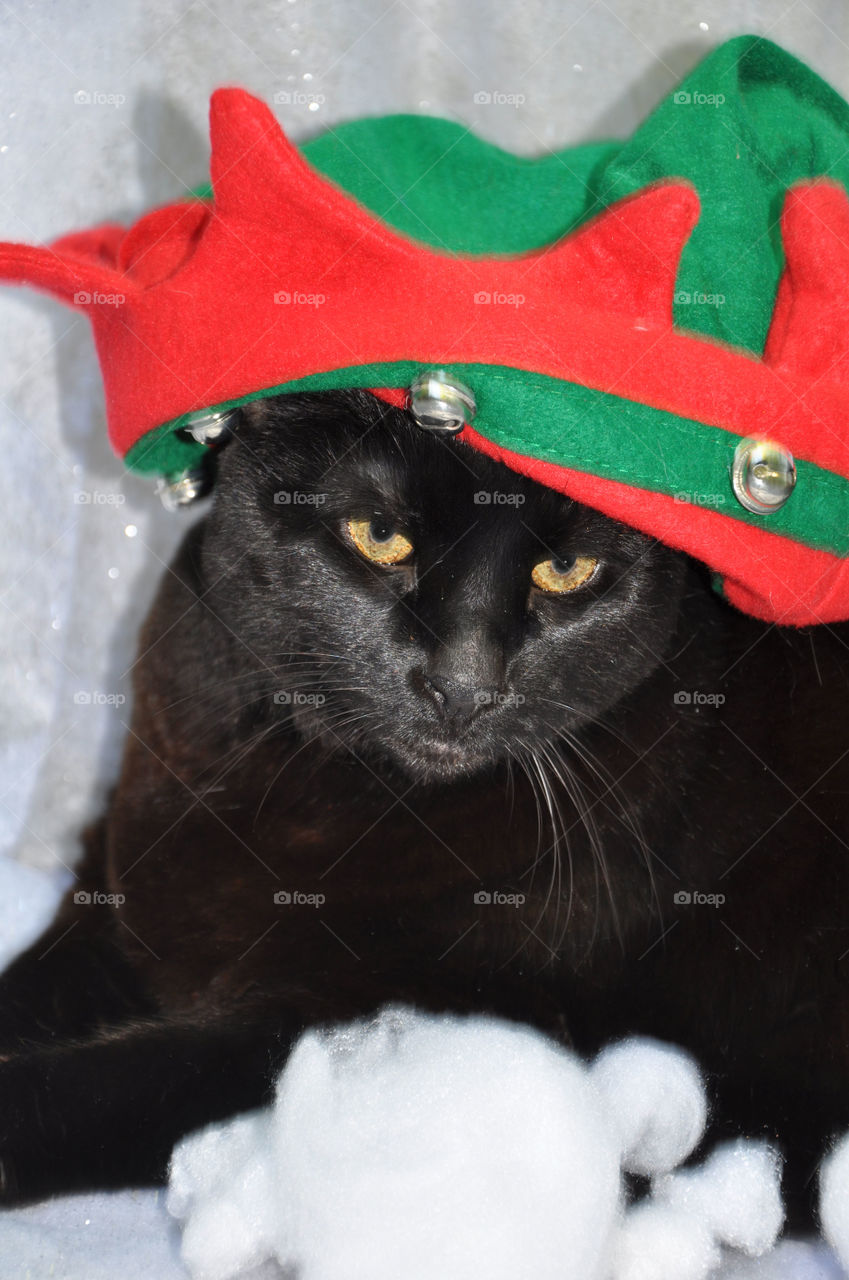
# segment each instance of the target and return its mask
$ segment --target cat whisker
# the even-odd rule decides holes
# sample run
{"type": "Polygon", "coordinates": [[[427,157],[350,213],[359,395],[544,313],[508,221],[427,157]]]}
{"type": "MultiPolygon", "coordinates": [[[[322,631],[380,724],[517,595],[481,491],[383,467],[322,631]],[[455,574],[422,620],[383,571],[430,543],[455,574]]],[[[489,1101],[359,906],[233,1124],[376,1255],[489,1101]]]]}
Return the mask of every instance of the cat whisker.
{"type": "MultiPolygon", "coordinates": [[[[659,903],[652,852],[634,805],[617,779],[586,743],[570,730],[545,722],[555,737],[563,741],[581,760],[585,766],[601,783],[603,791],[595,797],[586,814],[586,818],[591,818],[597,831],[597,824],[592,812],[600,803],[627,830],[637,844],[648,875],[650,892],[658,910],[659,903]],[[605,800],[608,795],[615,801],[618,811],[612,810],[605,800]]],[[[617,936],[622,943],[617,906],[614,901],[612,884],[603,847],[600,842],[594,845],[607,887],[615,924],[617,936]]],[[[625,740],[620,738],[624,745],[629,745],[625,740]]]]}
{"type": "MultiPolygon", "coordinates": [[[[617,903],[615,897],[603,841],[594,813],[595,801],[588,803],[585,789],[576,773],[561,753],[554,760],[549,756],[548,748],[541,748],[550,760],[552,769],[569,795],[587,835],[592,853],[596,887],[596,907],[591,947],[597,935],[600,906],[599,871],[604,881],[611,909],[614,930],[621,943],[621,930],[617,903]]],[[[591,771],[597,773],[590,762],[586,760],[578,746],[572,745],[575,752],[591,771]]]]}
{"type": "MultiPolygon", "coordinates": [[[[545,744],[540,744],[538,750],[543,759],[547,762],[552,774],[566,792],[583,823],[596,857],[603,857],[601,842],[597,827],[592,819],[591,811],[585,803],[583,790],[576,776],[571,770],[562,756],[555,756],[545,744]]],[[[563,821],[562,811],[558,803],[558,814],[561,826],[561,837],[566,849],[569,861],[569,894],[567,905],[566,919],[562,931],[556,936],[555,951],[561,946],[570,922],[575,891],[573,858],[570,839],[571,826],[567,828],[563,821]]],[[[556,932],[559,915],[559,904],[555,913],[554,928],[556,932]]]]}
{"type": "Polygon", "coordinates": [[[531,749],[531,760],[539,776],[549,817],[553,841],[547,853],[551,854],[551,868],[547,893],[537,923],[541,922],[547,912],[553,895],[555,895],[554,927],[556,931],[560,913],[562,880],[561,841],[565,842],[569,861],[569,896],[567,910],[567,924],[571,914],[573,882],[573,868],[570,845],[562,821],[562,816],[546,771],[545,764],[536,749],[531,749]]]}
{"type": "Polygon", "coordinates": [[[292,652],[287,655],[285,650],[272,656],[285,656],[289,659],[283,663],[266,664],[261,667],[214,680],[208,684],[192,690],[162,707],[163,712],[168,711],[184,702],[194,700],[208,691],[214,694],[223,689],[228,689],[239,683],[255,680],[269,680],[279,674],[298,667],[300,663],[290,660],[294,658],[304,661],[308,660],[318,676],[325,676],[333,671],[335,665],[339,662],[345,661],[343,655],[327,654],[317,651],[292,652]],[[333,666],[321,666],[323,659],[333,660],[333,666]]]}
{"type": "MultiPolygon", "coordinates": [[[[222,685],[204,698],[191,697],[182,700],[189,704],[174,716],[174,722],[199,732],[207,721],[212,721],[214,726],[218,725],[222,712],[230,715],[241,712],[249,707],[266,701],[275,694],[285,692],[277,681],[261,680],[257,677],[255,686],[246,690],[250,695],[236,702],[226,697],[227,689],[222,685]]],[[[345,693],[364,693],[368,691],[362,686],[329,679],[320,674],[313,680],[299,680],[296,694],[309,696],[315,693],[334,695],[345,693]]]]}
{"type": "MultiPolygon", "coordinates": [[[[532,891],[536,868],[549,855],[552,861],[550,878],[545,900],[534,924],[538,927],[546,915],[552,895],[556,888],[557,904],[555,912],[555,931],[559,917],[562,883],[562,868],[560,852],[560,843],[564,833],[559,807],[547,776],[545,767],[534,748],[520,740],[507,747],[508,757],[517,763],[527,779],[535,802],[537,815],[537,846],[534,860],[520,878],[530,874],[531,878],[530,887],[532,891]],[[542,852],[543,810],[547,813],[554,841],[542,852]]],[[[530,929],[528,935],[498,969],[506,968],[529,946],[534,929],[530,929]]],[[[571,853],[569,849],[569,873],[570,887],[568,912],[571,912],[572,898],[573,870],[571,853]]],[[[549,945],[552,961],[557,949],[549,945]]]]}
{"type": "MultiPolygon", "coordinates": [[[[516,756],[530,782],[537,809],[538,834],[535,860],[523,875],[531,874],[531,889],[533,885],[536,868],[546,857],[551,856],[551,868],[548,886],[544,902],[535,922],[538,926],[547,913],[552,896],[556,893],[555,919],[559,916],[562,884],[562,865],[560,851],[560,844],[564,834],[561,814],[544,765],[535,748],[524,742],[520,742],[520,753],[516,756]],[[541,851],[543,826],[542,816],[543,805],[548,816],[553,841],[545,850],[541,851]]],[[[571,909],[572,859],[567,840],[567,850],[569,858],[570,883],[569,912],[571,909]]]]}
{"type": "Polygon", "coordinates": [[[247,755],[268,738],[273,736],[274,732],[279,730],[279,726],[272,724],[263,726],[245,741],[237,743],[210,763],[209,769],[224,765],[208,784],[203,784],[201,790],[214,790],[230,772],[240,764],[247,755]]]}
{"type": "Polygon", "coordinates": [[[522,874],[520,879],[530,873],[531,877],[531,889],[533,886],[533,877],[536,867],[541,859],[542,831],[543,827],[542,820],[542,810],[540,802],[536,779],[527,766],[524,750],[521,746],[512,747],[508,744],[507,749],[510,756],[516,761],[529,783],[536,807],[537,825],[537,838],[534,861],[522,874]]]}
{"type": "MultiPolygon", "coordinates": [[[[379,714],[376,710],[356,712],[350,715],[347,710],[338,712],[332,718],[332,724],[326,716],[320,717],[318,727],[310,736],[304,739],[294,752],[285,759],[274,775],[260,800],[254,818],[255,827],[261,811],[271,791],[287,767],[310,745],[320,738],[329,729],[332,733],[348,724],[366,720],[379,714]]],[[[316,765],[316,770],[331,756],[336,753],[337,747],[330,747],[316,765]]]]}

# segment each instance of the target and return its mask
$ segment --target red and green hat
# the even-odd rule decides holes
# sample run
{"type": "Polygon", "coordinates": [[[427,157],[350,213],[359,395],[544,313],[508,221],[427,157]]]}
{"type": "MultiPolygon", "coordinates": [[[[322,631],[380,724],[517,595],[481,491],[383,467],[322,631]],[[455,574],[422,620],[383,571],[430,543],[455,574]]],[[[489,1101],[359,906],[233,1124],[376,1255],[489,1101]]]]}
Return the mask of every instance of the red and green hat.
{"type": "Polygon", "coordinates": [[[242,89],[218,89],[211,100],[211,188],[147,214],[129,229],[111,224],[66,236],[47,247],[0,244],[0,279],[41,288],[90,315],[104,379],[110,439],[132,469],[164,477],[171,493],[183,492],[231,409],[259,396],[360,386],[412,409],[425,427],[458,429],[460,438],[519,471],[706,562],[732,603],[762,619],[799,626],[849,617],[849,106],[811,71],[770,43],[747,37],[724,44],[702,63],[625,144],[597,143],[528,161],[501,151],[448,121],[406,116],[354,122],[296,149],[267,107],[242,89]]]}

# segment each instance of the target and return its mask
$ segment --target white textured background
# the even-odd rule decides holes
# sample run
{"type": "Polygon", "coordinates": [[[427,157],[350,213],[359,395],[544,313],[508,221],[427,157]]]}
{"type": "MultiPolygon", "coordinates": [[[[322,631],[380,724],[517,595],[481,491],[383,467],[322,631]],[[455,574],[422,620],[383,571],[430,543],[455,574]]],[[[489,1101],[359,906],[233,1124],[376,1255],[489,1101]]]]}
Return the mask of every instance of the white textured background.
{"type": "MultiPolygon", "coordinates": [[[[0,238],[38,242],[98,221],[130,218],[208,178],[206,116],[209,91],[223,83],[240,84],[270,101],[283,90],[296,100],[276,109],[287,130],[298,139],[359,115],[412,109],[442,114],[471,125],[487,138],[527,155],[590,138],[625,136],[708,50],[726,37],[748,31],[765,34],[807,61],[849,96],[849,6],[845,0],[739,0],[697,4],[687,0],[313,0],[198,0],[186,4],[165,0],[0,0],[0,238]],[[525,97],[519,106],[476,106],[480,90],[525,97]],[[118,101],[76,104],[79,90],[118,101]]],[[[134,633],[187,517],[165,514],[148,483],[125,475],[107,445],[97,364],[85,319],[33,293],[3,287],[0,291],[0,736],[0,851],[45,867],[74,860],[77,830],[100,804],[116,768],[125,706],[74,702],[75,695],[125,697],[134,633]]],[[[165,1228],[151,1197],[69,1201],[6,1219],[6,1276],[176,1276],[165,1228]]]]}

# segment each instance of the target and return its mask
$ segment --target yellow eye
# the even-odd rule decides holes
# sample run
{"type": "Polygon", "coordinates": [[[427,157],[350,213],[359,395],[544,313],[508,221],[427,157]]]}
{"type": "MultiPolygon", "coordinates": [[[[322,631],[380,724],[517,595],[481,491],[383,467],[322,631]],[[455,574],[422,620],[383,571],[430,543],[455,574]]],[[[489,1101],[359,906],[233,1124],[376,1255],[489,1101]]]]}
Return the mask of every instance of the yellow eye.
{"type": "Polygon", "coordinates": [[[585,584],[591,577],[597,568],[598,562],[593,556],[576,556],[571,561],[554,558],[539,562],[532,570],[532,581],[537,588],[550,594],[563,594],[571,592],[585,584]]]}
{"type": "Polygon", "coordinates": [[[359,552],[369,560],[382,565],[396,565],[406,560],[413,552],[413,545],[408,538],[394,529],[390,522],[379,517],[368,520],[348,520],[347,525],[348,533],[359,552]]]}

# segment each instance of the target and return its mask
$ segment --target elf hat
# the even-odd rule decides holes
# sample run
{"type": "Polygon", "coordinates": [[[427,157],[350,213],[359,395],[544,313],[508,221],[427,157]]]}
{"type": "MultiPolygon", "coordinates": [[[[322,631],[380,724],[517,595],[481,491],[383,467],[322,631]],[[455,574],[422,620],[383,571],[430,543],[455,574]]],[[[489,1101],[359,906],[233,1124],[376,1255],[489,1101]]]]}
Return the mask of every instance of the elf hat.
{"type": "Polygon", "coordinates": [[[849,370],[849,201],[841,184],[826,180],[798,182],[785,193],[781,218],[784,265],[762,356],[675,326],[672,320],[679,260],[699,215],[699,197],[686,181],[655,182],[609,206],[578,229],[535,251],[501,256],[448,253],[398,232],[314,167],[288,142],[269,109],[241,89],[220,89],[211,98],[212,200],[181,201],[151,212],[127,231],[112,225],[65,237],[46,249],[0,244],[0,278],[40,287],[90,315],[104,378],[110,438],[132,468],[167,475],[173,491],[192,490],[192,468],[219,433],[223,414],[254,397],[284,392],[367,386],[395,403],[408,403],[425,427],[459,429],[461,438],[522,472],[703,560],[722,578],[726,597],[757,617],[796,625],[849,618],[849,370]]]}

